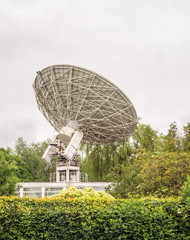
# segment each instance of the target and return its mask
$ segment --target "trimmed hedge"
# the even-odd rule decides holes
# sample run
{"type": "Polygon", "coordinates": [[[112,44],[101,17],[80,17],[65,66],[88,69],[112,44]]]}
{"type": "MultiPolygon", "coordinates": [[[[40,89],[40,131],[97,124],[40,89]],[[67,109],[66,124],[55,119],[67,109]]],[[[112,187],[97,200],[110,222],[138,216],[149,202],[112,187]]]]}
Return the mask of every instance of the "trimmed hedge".
{"type": "Polygon", "coordinates": [[[28,239],[50,239],[54,240],[63,239],[69,239],[73,240],[78,239],[84,240],[88,239],[92,240],[103,239],[111,240],[128,239],[132,240],[143,239],[169,239],[173,240],[180,239],[190,239],[190,210],[187,206],[182,204],[179,199],[138,199],[116,200],[87,199],[65,198],[60,197],[54,198],[46,198],[42,199],[10,197],[0,197],[0,239],[4,239],[8,240],[15,239],[23,240],[28,239]]]}

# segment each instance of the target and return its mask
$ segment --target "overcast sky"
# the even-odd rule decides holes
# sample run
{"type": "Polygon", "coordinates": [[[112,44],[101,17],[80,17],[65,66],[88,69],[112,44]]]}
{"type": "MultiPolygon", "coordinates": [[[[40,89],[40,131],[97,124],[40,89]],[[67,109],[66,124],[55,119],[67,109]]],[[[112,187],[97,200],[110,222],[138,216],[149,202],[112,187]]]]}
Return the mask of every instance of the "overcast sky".
{"type": "Polygon", "coordinates": [[[0,0],[0,147],[14,146],[14,143],[18,137],[23,137],[28,143],[41,141],[53,136],[56,133],[38,109],[32,86],[37,72],[48,66],[58,64],[70,64],[90,69],[107,78],[123,90],[135,106],[138,116],[142,118],[142,122],[150,125],[160,132],[166,133],[172,121],[176,121],[180,129],[190,121],[190,0],[31,0],[0,0]]]}

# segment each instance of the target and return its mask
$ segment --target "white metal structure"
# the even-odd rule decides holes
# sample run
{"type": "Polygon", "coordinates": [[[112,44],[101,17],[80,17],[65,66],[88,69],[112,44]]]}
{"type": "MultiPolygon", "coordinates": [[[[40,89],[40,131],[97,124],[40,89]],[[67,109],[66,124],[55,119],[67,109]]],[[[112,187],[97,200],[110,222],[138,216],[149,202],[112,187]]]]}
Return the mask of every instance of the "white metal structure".
{"type": "Polygon", "coordinates": [[[33,84],[39,109],[54,128],[59,132],[69,121],[73,120],[78,122],[80,129],[84,134],[84,139],[91,142],[98,142],[103,143],[116,141],[131,136],[135,129],[136,128],[137,118],[136,112],[133,105],[126,95],[112,83],[110,81],[94,72],[78,67],[70,65],[55,65],[46,68],[38,72],[34,84],[33,84]]]}
{"type": "Polygon", "coordinates": [[[72,122],[68,122],[70,123],[65,127],[62,128],[58,135],[53,138],[49,146],[43,155],[42,159],[46,161],[48,164],[52,159],[53,158],[61,158],[62,160],[66,160],[71,161],[78,155],[79,151],[80,143],[83,137],[83,132],[78,130],[75,130],[74,128],[67,126],[70,125],[72,126],[72,122]]]}
{"type": "Polygon", "coordinates": [[[136,127],[137,121],[137,115],[132,103],[124,93],[110,81],[94,72],[78,67],[71,65],[55,65],[46,68],[38,72],[33,86],[36,96],[37,103],[40,110],[53,127],[58,131],[58,135],[54,137],[50,145],[44,154],[43,158],[49,163],[53,157],[58,157],[61,161],[57,163],[56,174],[56,182],[80,182],[79,166],[76,160],[78,154],[80,143],[84,135],[84,139],[90,142],[94,142],[105,143],[117,141],[123,139],[132,135],[136,127]]]}
{"type": "MultiPolygon", "coordinates": [[[[21,183],[17,184],[16,189],[16,194],[21,197],[27,196],[32,197],[42,197],[54,195],[59,193],[60,191],[65,189],[69,187],[70,185],[70,183],[64,182],[23,182],[25,183],[21,183]]],[[[73,182],[72,185],[79,189],[81,189],[87,187],[91,187],[95,190],[99,191],[106,190],[104,189],[113,183],[109,182],[111,183],[103,182],[73,182]]]]}
{"type": "Polygon", "coordinates": [[[74,121],[70,121],[67,125],[67,126],[62,128],[58,135],[54,137],[52,141],[46,150],[42,158],[44,160],[48,163],[53,159],[55,158],[59,160],[56,165],[56,182],[80,182],[80,165],[78,161],[77,163],[77,158],[79,154],[80,150],[79,152],[80,143],[83,137],[83,132],[79,130],[79,128],[78,123],[74,121]]]}

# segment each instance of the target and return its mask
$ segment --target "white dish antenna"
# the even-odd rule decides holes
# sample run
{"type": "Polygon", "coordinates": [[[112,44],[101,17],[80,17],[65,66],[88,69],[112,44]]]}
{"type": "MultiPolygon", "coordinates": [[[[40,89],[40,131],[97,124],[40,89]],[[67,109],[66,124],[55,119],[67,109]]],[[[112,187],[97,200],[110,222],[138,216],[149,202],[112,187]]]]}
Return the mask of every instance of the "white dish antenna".
{"type": "Polygon", "coordinates": [[[59,133],[63,127],[72,123],[72,128],[78,131],[79,126],[84,135],[83,138],[90,142],[94,142],[105,143],[117,141],[123,139],[132,135],[136,127],[137,121],[137,115],[133,105],[127,96],[116,86],[107,79],[92,71],[79,67],[71,65],[55,65],[46,68],[38,72],[33,86],[36,96],[37,103],[40,110],[52,126],[53,126],[59,133]]]}

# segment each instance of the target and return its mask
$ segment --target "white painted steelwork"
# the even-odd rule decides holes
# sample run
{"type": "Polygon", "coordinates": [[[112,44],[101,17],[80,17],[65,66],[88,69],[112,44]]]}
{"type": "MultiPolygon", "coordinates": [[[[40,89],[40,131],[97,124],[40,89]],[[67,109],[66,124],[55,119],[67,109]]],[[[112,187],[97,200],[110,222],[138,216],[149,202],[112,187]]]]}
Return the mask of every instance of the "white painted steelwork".
{"type": "Polygon", "coordinates": [[[126,95],[112,83],[110,81],[96,73],[83,68],[71,65],[55,65],[46,68],[38,72],[33,86],[36,96],[37,103],[40,110],[53,127],[59,132],[63,127],[67,125],[69,121],[76,121],[79,125],[81,130],[84,134],[84,139],[90,142],[97,142],[104,143],[117,141],[123,139],[132,135],[136,127],[137,121],[137,115],[133,105],[126,95]]]}
{"type": "Polygon", "coordinates": [[[106,188],[112,184],[111,182],[107,183],[108,182],[71,182],[73,183],[61,182],[23,182],[25,183],[20,183],[16,185],[16,189],[15,194],[16,192],[17,196],[24,197],[24,196],[33,197],[37,197],[42,198],[45,196],[51,196],[59,193],[60,191],[65,189],[72,185],[78,189],[82,189],[86,187],[92,187],[94,190],[99,191],[105,191],[106,188]]]}

